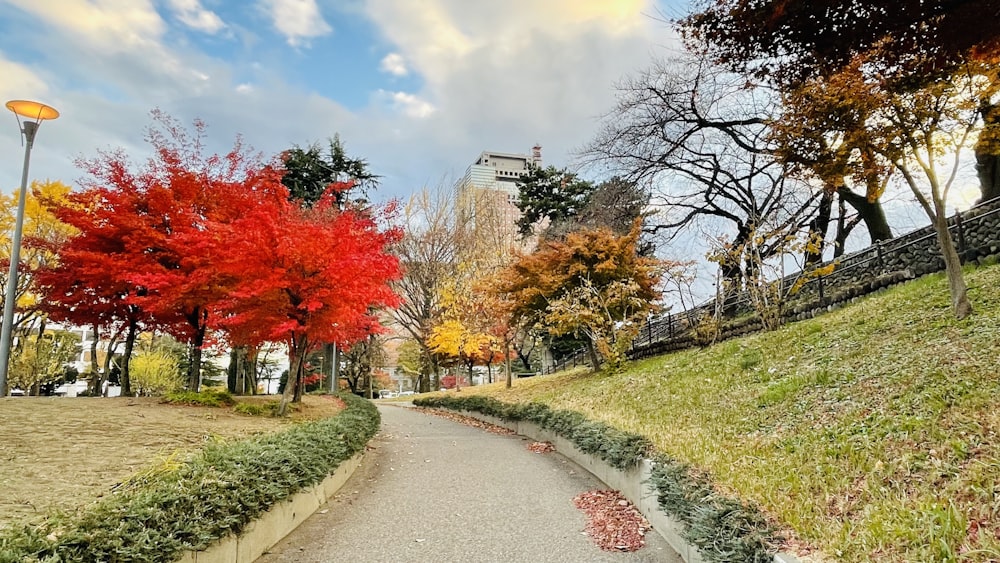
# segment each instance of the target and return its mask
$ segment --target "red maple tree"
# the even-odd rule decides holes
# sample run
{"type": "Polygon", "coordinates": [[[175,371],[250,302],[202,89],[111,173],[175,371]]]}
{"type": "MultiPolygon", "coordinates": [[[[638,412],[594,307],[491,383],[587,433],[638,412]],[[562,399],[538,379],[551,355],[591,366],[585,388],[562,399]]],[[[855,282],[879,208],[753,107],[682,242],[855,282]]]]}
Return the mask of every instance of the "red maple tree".
{"type": "Polygon", "coordinates": [[[201,351],[210,329],[220,329],[232,344],[254,346],[266,341],[288,343],[292,377],[285,394],[300,388],[301,366],[306,354],[320,341],[348,345],[380,330],[374,311],[398,301],[387,283],[400,275],[399,264],[385,249],[400,236],[395,229],[380,229],[379,216],[372,210],[340,210],[335,204],[337,191],[351,187],[347,184],[331,185],[323,199],[309,209],[289,201],[287,188],[281,183],[281,167],[245,150],[239,140],[227,155],[203,155],[204,124],[196,120],[192,136],[167,115],[154,111],[154,123],[147,136],[155,155],[141,166],[132,165],[123,151],[101,152],[98,157],[79,163],[90,175],[66,204],[54,204],[54,214],[80,231],[61,249],[59,267],[45,274],[45,287],[54,317],[80,324],[127,324],[132,336],[140,325],[161,329],[192,345],[188,388],[199,389],[201,351]]]}
{"type": "Polygon", "coordinates": [[[231,259],[217,265],[222,270],[240,279],[220,308],[220,324],[233,336],[251,344],[261,341],[282,341],[288,344],[290,360],[289,376],[282,399],[282,413],[289,401],[300,394],[303,362],[307,354],[323,343],[330,342],[346,347],[382,330],[375,313],[379,308],[396,306],[398,299],[388,284],[401,275],[399,261],[386,250],[400,235],[396,229],[379,229],[378,217],[361,211],[337,209],[335,198],[338,186],[334,186],[313,208],[302,208],[289,201],[276,199],[229,225],[230,234],[221,238],[231,251],[231,259]]]}

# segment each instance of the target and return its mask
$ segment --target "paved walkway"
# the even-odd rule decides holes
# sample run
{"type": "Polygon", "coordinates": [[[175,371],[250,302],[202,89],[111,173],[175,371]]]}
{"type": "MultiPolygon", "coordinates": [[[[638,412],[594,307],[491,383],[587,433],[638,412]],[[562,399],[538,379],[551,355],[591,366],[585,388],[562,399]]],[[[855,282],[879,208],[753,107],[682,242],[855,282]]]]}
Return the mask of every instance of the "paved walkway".
{"type": "Polygon", "coordinates": [[[396,406],[380,406],[382,427],[362,465],[333,499],[256,563],[385,562],[611,562],[622,563],[649,562],[682,563],[680,559],[656,532],[647,532],[645,548],[633,553],[610,553],[599,550],[583,532],[586,518],[572,503],[572,498],[582,491],[606,488],[591,475],[557,453],[537,454],[528,451],[526,438],[490,434],[483,430],[396,406]]]}

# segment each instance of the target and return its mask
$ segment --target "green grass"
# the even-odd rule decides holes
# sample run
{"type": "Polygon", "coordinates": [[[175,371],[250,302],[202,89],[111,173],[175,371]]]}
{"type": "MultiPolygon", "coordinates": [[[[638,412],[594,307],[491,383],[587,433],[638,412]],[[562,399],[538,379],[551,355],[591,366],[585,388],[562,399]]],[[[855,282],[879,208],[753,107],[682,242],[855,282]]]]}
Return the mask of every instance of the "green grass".
{"type": "Polygon", "coordinates": [[[1000,266],[965,271],[976,314],[959,322],[951,315],[946,281],[940,274],[911,282],[821,317],[712,346],[639,361],[620,374],[591,373],[581,370],[518,381],[511,391],[500,385],[463,389],[463,393],[485,393],[507,402],[540,401],[648,437],[658,450],[707,472],[720,490],[757,504],[798,543],[815,549],[833,561],[995,561],[1000,556],[1000,266]]]}

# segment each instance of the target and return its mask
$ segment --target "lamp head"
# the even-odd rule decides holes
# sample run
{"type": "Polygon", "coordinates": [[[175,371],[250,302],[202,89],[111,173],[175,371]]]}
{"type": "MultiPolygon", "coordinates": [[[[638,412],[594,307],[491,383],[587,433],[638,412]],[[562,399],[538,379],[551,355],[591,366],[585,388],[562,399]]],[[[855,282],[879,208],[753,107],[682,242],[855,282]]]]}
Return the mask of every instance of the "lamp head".
{"type": "Polygon", "coordinates": [[[59,117],[59,112],[50,106],[38,102],[26,100],[11,100],[6,103],[6,107],[18,116],[38,123],[43,120],[51,120],[59,117]]]}

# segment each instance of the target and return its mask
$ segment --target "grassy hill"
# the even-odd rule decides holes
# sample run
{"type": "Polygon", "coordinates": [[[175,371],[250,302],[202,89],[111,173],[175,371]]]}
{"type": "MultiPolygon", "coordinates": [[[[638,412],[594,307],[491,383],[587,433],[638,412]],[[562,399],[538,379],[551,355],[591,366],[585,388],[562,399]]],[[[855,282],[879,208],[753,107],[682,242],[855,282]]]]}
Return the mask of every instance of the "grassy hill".
{"type": "Polygon", "coordinates": [[[976,314],[960,322],[951,317],[946,280],[938,274],[863,299],[843,309],[775,331],[637,362],[619,374],[591,373],[580,370],[517,381],[512,391],[496,385],[465,389],[461,393],[483,393],[508,402],[541,401],[555,408],[570,409],[649,438],[664,452],[708,472],[721,490],[757,504],[781,527],[790,531],[792,551],[810,552],[816,560],[857,561],[1000,561],[1000,265],[966,270],[976,314]]]}

